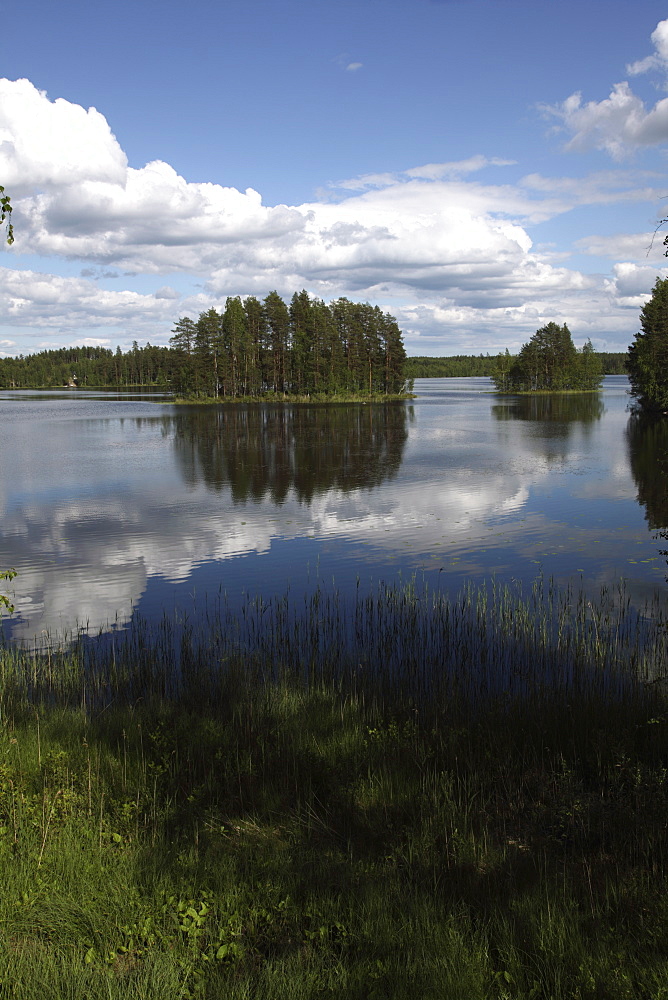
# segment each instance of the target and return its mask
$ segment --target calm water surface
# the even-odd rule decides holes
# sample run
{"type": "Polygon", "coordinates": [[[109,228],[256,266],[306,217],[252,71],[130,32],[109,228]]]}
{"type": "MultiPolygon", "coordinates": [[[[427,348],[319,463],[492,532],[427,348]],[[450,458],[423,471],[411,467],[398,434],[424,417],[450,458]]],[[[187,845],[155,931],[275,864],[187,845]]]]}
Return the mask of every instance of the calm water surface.
{"type": "Polygon", "coordinates": [[[14,618],[3,621],[6,636],[25,641],[82,628],[93,631],[127,626],[135,611],[150,619],[178,609],[196,617],[223,592],[233,604],[245,594],[298,594],[315,586],[367,589],[380,581],[410,580],[414,573],[445,590],[490,577],[531,582],[540,572],[562,584],[573,580],[593,593],[624,578],[632,601],[640,606],[657,591],[666,596],[668,420],[644,427],[629,416],[626,378],[610,376],[600,395],[525,398],[493,396],[489,379],[417,379],[415,401],[385,406],[295,406],[174,407],[143,395],[85,392],[0,392],[2,435],[0,475],[0,568],[16,567],[14,618]]]}

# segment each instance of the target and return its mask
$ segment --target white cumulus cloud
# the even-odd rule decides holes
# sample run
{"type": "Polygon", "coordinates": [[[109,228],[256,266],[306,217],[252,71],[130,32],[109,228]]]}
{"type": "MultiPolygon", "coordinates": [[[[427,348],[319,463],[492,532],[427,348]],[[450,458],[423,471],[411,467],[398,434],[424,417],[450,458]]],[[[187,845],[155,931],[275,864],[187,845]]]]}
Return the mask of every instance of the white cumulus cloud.
{"type": "MultiPolygon", "coordinates": [[[[559,122],[559,127],[571,135],[566,145],[567,150],[579,151],[594,148],[603,150],[618,160],[639,147],[655,146],[668,141],[668,99],[661,99],[648,109],[642,99],[634,93],[627,80],[614,84],[608,96],[601,100],[584,102],[580,92],[575,92],[559,104],[540,106],[545,116],[559,122]]],[[[668,20],[660,21],[651,37],[655,50],[653,54],[626,67],[628,75],[637,75],[655,69],[668,77],[668,20]]]]}
{"type": "Polygon", "coordinates": [[[127,174],[127,159],[103,115],[94,108],[87,109],[59,98],[52,102],[27,79],[13,81],[0,78],[0,175],[6,188],[18,193],[36,186],[67,186],[93,181],[109,184],[123,184],[127,174]]]}
{"type": "Polygon", "coordinates": [[[638,61],[632,63],[627,66],[627,72],[631,75],[638,75],[653,70],[668,71],[668,20],[664,20],[659,22],[651,37],[655,49],[654,53],[638,61]]]}
{"type": "Polygon", "coordinates": [[[609,287],[616,297],[627,305],[636,309],[640,309],[649,296],[658,277],[664,278],[668,276],[668,267],[658,272],[656,268],[640,265],[630,262],[621,262],[613,265],[613,277],[610,281],[609,287]]]}

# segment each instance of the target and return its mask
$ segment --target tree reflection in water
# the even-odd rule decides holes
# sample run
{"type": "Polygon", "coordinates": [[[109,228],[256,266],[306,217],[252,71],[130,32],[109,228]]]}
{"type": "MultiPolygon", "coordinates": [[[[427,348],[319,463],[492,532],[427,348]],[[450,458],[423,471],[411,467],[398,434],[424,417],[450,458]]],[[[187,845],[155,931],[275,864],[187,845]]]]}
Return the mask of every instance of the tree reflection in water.
{"type": "Polygon", "coordinates": [[[560,393],[525,395],[510,398],[492,406],[492,414],[499,422],[516,421],[523,425],[523,435],[534,449],[539,449],[547,461],[563,461],[568,457],[569,441],[576,430],[580,435],[589,436],[595,423],[604,415],[605,408],[601,394],[593,392],[579,393],[560,393]]]}
{"type": "Polygon", "coordinates": [[[538,421],[564,426],[554,428],[565,435],[569,434],[569,426],[575,422],[583,424],[591,424],[600,419],[604,412],[604,406],[601,393],[559,393],[518,396],[505,403],[493,406],[492,411],[498,420],[513,420],[538,421]]]}
{"type": "Polygon", "coordinates": [[[190,406],[167,418],[167,428],[173,435],[179,465],[186,482],[193,485],[203,482],[213,491],[229,487],[234,502],[259,501],[268,496],[275,503],[283,503],[291,489],[300,502],[310,504],[314,496],[332,489],[348,492],[355,489],[369,489],[394,476],[400,467],[407,434],[407,422],[413,419],[413,406],[398,403],[373,405],[234,405],[217,408],[190,406]]]}
{"type": "MultiPolygon", "coordinates": [[[[668,539],[668,421],[664,416],[637,413],[631,415],[627,427],[627,437],[631,470],[638,491],[637,500],[645,508],[645,517],[651,530],[656,532],[658,538],[668,539]]],[[[668,550],[662,550],[661,555],[668,556],[668,550]]]]}

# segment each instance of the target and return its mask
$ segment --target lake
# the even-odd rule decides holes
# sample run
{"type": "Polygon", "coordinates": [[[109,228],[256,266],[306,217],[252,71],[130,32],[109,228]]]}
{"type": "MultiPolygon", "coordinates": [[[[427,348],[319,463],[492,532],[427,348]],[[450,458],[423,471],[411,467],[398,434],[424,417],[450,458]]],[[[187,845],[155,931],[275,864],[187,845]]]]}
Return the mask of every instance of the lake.
{"type": "Polygon", "coordinates": [[[1,626],[10,640],[41,643],[80,630],[91,633],[130,626],[134,613],[152,621],[176,610],[195,619],[223,594],[233,607],[249,594],[297,596],[318,586],[343,592],[416,579],[446,591],[490,578],[528,584],[540,574],[562,585],[573,583],[595,594],[624,580],[630,601],[640,608],[657,593],[666,603],[668,420],[645,425],[628,413],[628,382],[624,376],[607,376],[601,394],[497,398],[487,378],[416,380],[416,400],[391,405],[236,405],[218,408],[160,403],[155,395],[85,391],[0,391],[2,425],[0,569],[14,567],[19,575],[4,590],[12,594],[17,612],[1,626]]]}

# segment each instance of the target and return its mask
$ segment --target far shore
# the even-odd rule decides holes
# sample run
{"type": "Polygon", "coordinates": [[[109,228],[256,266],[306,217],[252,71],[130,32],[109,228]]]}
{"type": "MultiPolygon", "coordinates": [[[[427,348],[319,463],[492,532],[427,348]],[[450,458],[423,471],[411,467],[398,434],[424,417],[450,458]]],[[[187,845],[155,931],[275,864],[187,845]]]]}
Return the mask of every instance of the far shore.
{"type": "Polygon", "coordinates": [[[594,389],[551,389],[529,390],[493,390],[491,394],[506,396],[527,396],[531,397],[536,396],[571,395],[594,394],[602,392],[600,388],[594,389]]]}
{"type": "Polygon", "coordinates": [[[220,405],[246,403],[255,403],[259,404],[272,403],[315,404],[363,404],[397,402],[418,398],[415,393],[386,394],[338,394],[334,395],[320,394],[307,394],[299,395],[278,393],[273,395],[255,396],[184,397],[176,397],[172,399],[158,401],[177,405],[220,405]]]}

